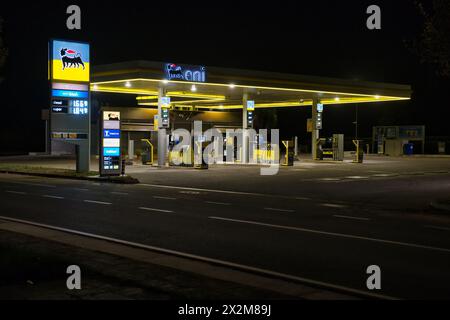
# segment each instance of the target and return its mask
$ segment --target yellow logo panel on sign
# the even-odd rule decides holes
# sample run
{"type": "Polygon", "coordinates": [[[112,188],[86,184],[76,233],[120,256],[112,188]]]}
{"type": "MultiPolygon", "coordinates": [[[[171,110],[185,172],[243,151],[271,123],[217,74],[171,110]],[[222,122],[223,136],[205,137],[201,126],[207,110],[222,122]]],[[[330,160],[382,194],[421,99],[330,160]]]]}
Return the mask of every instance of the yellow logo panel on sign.
{"type": "Polygon", "coordinates": [[[90,82],[90,66],[89,62],[83,62],[84,65],[80,64],[72,63],[74,64],[65,63],[63,67],[63,60],[53,60],[53,80],[64,80],[71,81],[90,82]]]}

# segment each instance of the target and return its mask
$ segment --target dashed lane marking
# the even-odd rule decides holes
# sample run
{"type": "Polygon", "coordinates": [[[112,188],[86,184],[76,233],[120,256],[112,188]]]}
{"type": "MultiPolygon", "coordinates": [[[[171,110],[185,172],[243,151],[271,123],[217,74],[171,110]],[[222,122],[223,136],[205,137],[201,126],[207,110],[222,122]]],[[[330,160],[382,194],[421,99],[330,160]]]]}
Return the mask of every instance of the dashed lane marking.
{"type": "Polygon", "coordinates": [[[107,202],[98,201],[92,200],[84,200],[84,202],[89,203],[95,204],[106,205],[110,205],[113,203],[107,202]]]}
{"type": "Polygon", "coordinates": [[[333,217],[347,219],[359,220],[364,221],[370,221],[370,219],[369,218],[357,217],[352,216],[338,215],[333,215],[333,217]]]}
{"type": "Polygon", "coordinates": [[[158,196],[154,196],[152,197],[156,199],[169,200],[177,200],[177,198],[173,197],[158,196]]]}
{"type": "Polygon", "coordinates": [[[8,193],[21,195],[25,195],[26,193],[27,192],[17,191],[13,191],[7,190],[6,192],[8,193]]]}
{"type": "Polygon", "coordinates": [[[159,209],[155,208],[141,207],[139,207],[140,210],[149,211],[159,212],[166,213],[172,213],[175,211],[167,210],[159,209]]]}
{"type": "Polygon", "coordinates": [[[231,205],[230,203],[218,202],[209,201],[205,201],[205,203],[216,205],[220,205],[227,206],[231,205]]]}
{"type": "Polygon", "coordinates": [[[65,198],[61,196],[49,195],[43,195],[44,198],[59,199],[61,200],[65,198]]]}

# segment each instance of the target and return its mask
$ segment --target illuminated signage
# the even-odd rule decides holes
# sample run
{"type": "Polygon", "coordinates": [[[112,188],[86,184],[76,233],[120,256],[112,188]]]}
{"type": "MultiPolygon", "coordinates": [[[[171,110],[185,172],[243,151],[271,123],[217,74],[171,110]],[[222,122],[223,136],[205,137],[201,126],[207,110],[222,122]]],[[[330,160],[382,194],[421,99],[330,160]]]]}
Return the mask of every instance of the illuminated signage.
{"type": "Polygon", "coordinates": [[[106,156],[120,156],[120,148],[116,147],[104,147],[103,150],[103,155],[106,156]]]}
{"type": "Polygon", "coordinates": [[[170,97],[162,97],[161,100],[161,118],[160,127],[163,128],[169,128],[170,126],[170,105],[171,101],[170,97]]]}
{"type": "Polygon", "coordinates": [[[100,160],[100,172],[102,176],[121,175],[121,157],[120,138],[121,134],[120,127],[120,112],[114,111],[102,111],[102,135],[100,151],[101,155],[100,160]]]}
{"type": "Polygon", "coordinates": [[[116,121],[104,121],[103,124],[103,128],[106,129],[120,129],[120,122],[116,121]]]}
{"type": "Polygon", "coordinates": [[[203,66],[198,66],[180,65],[172,63],[167,63],[164,67],[165,76],[167,80],[178,80],[194,82],[206,82],[206,68],[203,66]]]}
{"type": "Polygon", "coordinates": [[[52,95],[53,97],[70,98],[82,98],[87,99],[89,96],[89,92],[87,91],[81,91],[63,90],[56,89],[52,90],[52,95]]]}
{"type": "Polygon", "coordinates": [[[248,111],[247,114],[247,124],[248,128],[252,128],[253,126],[253,111],[248,111]]]}
{"type": "Polygon", "coordinates": [[[52,105],[54,106],[67,107],[69,105],[69,101],[68,100],[58,99],[53,99],[52,101],[52,105]]]}
{"type": "Polygon", "coordinates": [[[90,82],[90,51],[89,44],[69,41],[64,41],[54,40],[50,42],[50,59],[52,80],[60,80],[84,82],[90,82]]]}
{"type": "Polygon", "coordinates": [[[250,111],[254,111],[255,109],[255,101],[252,100],[248,100],[247,103],[247,110],[250,111]]]}
{"type": "Polygon", "coordinates": [[[319,104],[321,103],[317,104],[317,110],[319,113],[323,112],[323,104],[319,104]]]}
{"type": "Polygon", "coordinates": [[[68,113],[68,108],[66,107],[52,107],[52,109],[51,109],[53,113],[68,113]]]}
{"type": "Polygon", "coordinates": [[[120,138],[120,130],[114,130],[104,129],[103,132],[103,137],[106,138],[120,138]]]}
{"type": "Polygon", "coordinates": [[[106,147],[114,147],[119,148],[120,146],[120,139],[106,138],[104,139],[103,140],[103,146],[106,147]]]}
{"type": "Polygon", "coordinates": [[[52,89],[68,90],[79,91],[87,91],[89,90],[89,86],[84,84],[80,84],[64,83],[53,83],[52,85],[52,89]]]}

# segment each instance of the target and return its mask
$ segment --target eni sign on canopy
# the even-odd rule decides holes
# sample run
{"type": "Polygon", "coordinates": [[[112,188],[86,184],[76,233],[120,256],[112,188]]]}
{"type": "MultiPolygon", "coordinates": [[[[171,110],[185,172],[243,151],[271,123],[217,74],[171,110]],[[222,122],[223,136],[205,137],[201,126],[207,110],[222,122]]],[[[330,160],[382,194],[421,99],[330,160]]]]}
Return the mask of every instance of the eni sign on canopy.
{"type": "Polygon", "coordinates": [[[52,40],[50,45],[51,80],[57,80],[81,82],[90,82],[90,55],[89,44],[69,41],[52,40]]]}

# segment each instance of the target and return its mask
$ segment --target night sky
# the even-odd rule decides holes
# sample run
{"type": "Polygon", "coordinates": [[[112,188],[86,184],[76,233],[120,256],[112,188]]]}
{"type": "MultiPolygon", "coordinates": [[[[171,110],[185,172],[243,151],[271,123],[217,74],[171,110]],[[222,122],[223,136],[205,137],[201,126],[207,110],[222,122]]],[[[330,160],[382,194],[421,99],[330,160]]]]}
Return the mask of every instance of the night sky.
{"type": "MultiPolygon", "coordinates": [[[[360,136],[370,137],[372,125],[426,124],[428,135],[448,135],[445,117],[438,116],[450,106],[445,97],[450,83],[435,76],[432,67],[419,64],[418,59],[405,44],[418,36],[422,21],[412,1],[281,1],[242,1],[212,1],[206,2],[184,1],[185,5],[170,1],[147,1],[143,2],[123,1],[119,4],[111,1],[71,2],[64,1],[14,2],[18,5],[1,3],[0,15],[5,19],[4,36],[9,52],[6,68],[6,79],[1,86],[1,107],[3,115],[1,130],[1,152],[42,151],[44,147],[44,125],[40,118],[40,110],[48,107],[47,58],[47,43],[50,38],[81,40],[91,42],[92,61],[94,65],[137,59],[283,72],[406,84],[413,85],[414,94],[412,102],[359,105],[360,136]],[[70,31],[66,29],[66,7],[74,3],[80,5],[82,10],[82,31],[70,31]],[[366,28],[366,8],[371,4],[378,4],[382,10],[382,30],[371,31],[366,28]]],[[[353,105],[330,107],[324,114],[325,134],[338,133],[353,134],[355,109],[353,105]]],[[[308,111],[289,108],[278,112],[279,125],[284,135],[304,134],[308,111]]]]}

